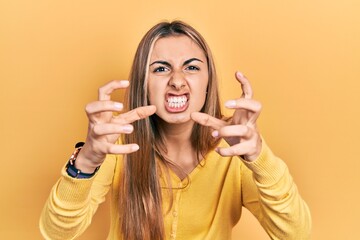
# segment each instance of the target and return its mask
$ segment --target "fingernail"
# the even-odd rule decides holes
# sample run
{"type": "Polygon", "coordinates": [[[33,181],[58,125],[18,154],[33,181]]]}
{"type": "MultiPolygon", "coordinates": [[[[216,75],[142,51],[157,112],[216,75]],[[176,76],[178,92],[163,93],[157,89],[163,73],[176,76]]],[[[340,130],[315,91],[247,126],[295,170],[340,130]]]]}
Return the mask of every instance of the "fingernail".
{"type": "Polygon", "coordinates": [[[226,102],[225,101],[225,106],[229,108],[237,107],[236,106],[236,101],[234,100],[230,100],[226,102]]]}
{"type": "Polygon", "coordinates": [[[214,137],[218,137],[219,136],[219,132],[216,130],[212,132],[212,136],[214,137]]]}
{"type": "Polygon", "coordinates": [[[121,103],[116,103],[118,102],[114,103],[114,107],[117,109],[122,109],[123,108],[123,104],[121,103]]]}
{"type": "Polygon", "coordinates": [[[126,133],[131,133],[133,130],[133,126],[131,125],[127,125],[123,126],[123,131],[126,133]]]}
{"type": "Polygon", "coordinates": [[[139,146],[137,145],[133,145],[132,147],[132,151],[136,151],[139,150],[139,146]]]}
{"type": "Polygon", "coordinates": [[[244,75],[240,72],[238,70],[237,74],[240,78],[244,78],[244,75]]]}
{"type": "Polygon", "coordinates": [[[129,81],[127,80],[121,80],[120,83],[124,86],[125,86],[129,85],[129,81]]]}

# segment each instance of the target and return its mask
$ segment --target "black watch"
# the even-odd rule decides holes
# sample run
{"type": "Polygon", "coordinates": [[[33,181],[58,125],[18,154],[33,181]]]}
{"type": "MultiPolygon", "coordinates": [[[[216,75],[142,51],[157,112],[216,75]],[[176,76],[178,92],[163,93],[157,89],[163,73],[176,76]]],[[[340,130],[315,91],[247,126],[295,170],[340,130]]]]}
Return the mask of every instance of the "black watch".
{"type": "Polygon", "coordinates": [[[75,145],[75,149],[68,162],[66,166],[66,171],[68,175],[74,178],[81,179],[92,178],[90,177],[94,176],[100,167],[97,167],[93,173],[84,173],[80,171],[82,170],[77,169],[74,164],[75,164],[76,159],[80,151],[84,145],[84,142],[79,142],[75,145]]]}

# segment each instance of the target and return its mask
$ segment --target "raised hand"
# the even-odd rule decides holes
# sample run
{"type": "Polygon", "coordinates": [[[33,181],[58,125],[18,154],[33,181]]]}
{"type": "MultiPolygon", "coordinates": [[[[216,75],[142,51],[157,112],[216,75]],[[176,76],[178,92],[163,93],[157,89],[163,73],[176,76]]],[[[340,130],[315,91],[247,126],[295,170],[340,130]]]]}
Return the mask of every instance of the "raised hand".
{"type": "Polygon", "coordinates": [[[78,157],[75,163],[76,167],[84,172],[91,172],[104,161],[106,154],[128,154],[136,151],[140,148],[136,143],[121,145],[115,143],[120,136],[120,134],[130,134],[133,130],[133,126],[130,124],[136,121],[145,118],[155,113],[157,107],[153,106],[146,106],[137,108],[127,112],[116,115],[113,113],[120,113],[123,109],[123,104],[118,102],[111,101],[111,95],[115,90],[125,88],[129,86],[129,81],[125,80],[119,81],[111,81],[99,89],[99,94],[98,101],[92,102],[87,105],[85,110],[89,121],[87,138],[84,146],[80,152],[78,157]]]}
{"type": "Polygon", "coordinates": [[[242,95],[239,99],[230,100],[225,103],[226,108],[235,109],[235,110],[230,122],[215,118],[205,113],[195,112],[191,114],[192,119],[201,125],[208,126],[213,129],[212,135],[215,137],[222,137],[229,143],[230,147],[224,148],[218,148],[217,151],[221,156],[242,156],[245,160],[254,161],[260,154],[262,145],[261,138],[256,126],[256,121],[262,108],[260,103],[252,99],[253,93],[250,83],[246,77],[239,72],[236,72],[235,76],[241,85],[242,91],[242,95]]]}

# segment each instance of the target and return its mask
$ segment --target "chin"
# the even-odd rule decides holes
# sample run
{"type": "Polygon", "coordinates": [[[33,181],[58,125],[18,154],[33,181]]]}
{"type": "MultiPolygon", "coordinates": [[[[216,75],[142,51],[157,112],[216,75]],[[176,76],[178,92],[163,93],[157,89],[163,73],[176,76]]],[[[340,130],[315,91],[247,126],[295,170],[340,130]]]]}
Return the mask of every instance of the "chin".
{"type": "Polygon", "coordinates": [[[176,124],[188,122],[191,120],[190,114],[186,115],[182,114],[178,115],[171,116],[169,124],[170,123],[174,123],[176,124]]]}
{"type": "Polygon", "coordinates": [[[160,119],[166,123],[171,124],[179,124],[186,123],[192,121],[191,117],[189,112],[185,111],[187,112],[177,113],[166,113],[160,114],[162,113],[157,113],[157,115],[160,119]]]}

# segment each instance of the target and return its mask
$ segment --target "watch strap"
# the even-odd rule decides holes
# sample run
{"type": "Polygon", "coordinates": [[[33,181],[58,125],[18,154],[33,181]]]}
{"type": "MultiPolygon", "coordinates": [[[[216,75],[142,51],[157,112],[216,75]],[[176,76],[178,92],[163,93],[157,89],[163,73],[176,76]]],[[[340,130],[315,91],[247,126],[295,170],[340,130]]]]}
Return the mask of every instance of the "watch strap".
{"type": "Polygon", "coordinates": [[[75,167],[75,162],[78,155],[85,143],[83,142],[80,142],[76,143],[74,152],[72,153],[66,166],[66,171],[69,176],[74,178],[81,179],[92,178],[90,177],[94,176],[100,167],[97,167],[93,173],[84,173],[80,170],[75,167]]]}

